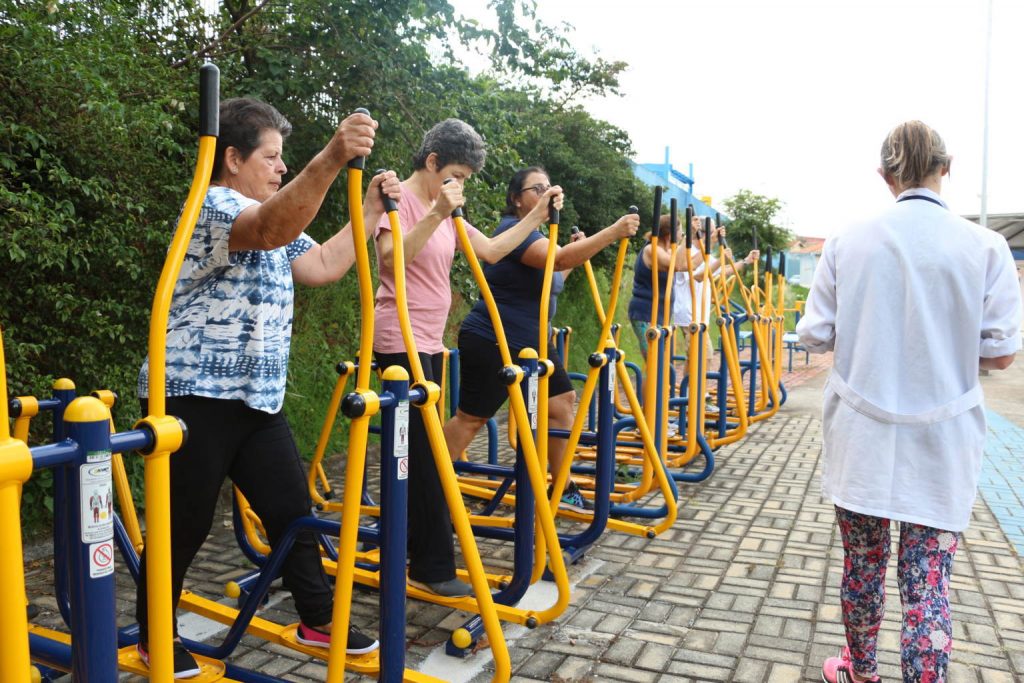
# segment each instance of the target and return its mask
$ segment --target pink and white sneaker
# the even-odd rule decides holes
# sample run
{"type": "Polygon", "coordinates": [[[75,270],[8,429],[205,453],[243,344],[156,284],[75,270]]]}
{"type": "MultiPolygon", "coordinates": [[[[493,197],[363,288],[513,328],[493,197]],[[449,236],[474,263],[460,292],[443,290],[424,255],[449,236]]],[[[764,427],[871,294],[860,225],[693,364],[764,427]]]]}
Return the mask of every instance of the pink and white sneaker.
{"type": "MultiPolygon", "coordinates": [[[[379,646],[379,641],[363,634],[354,628],[350,626],[346,647],[346,654],[359,655],[365,654],[375,651],[379,646]]],[[[310,646],[325,648],[330,648],[331,634],[306,625],[300,622],[296,632],[296,639],[299,643],[310,646]]]]}
{"type": "Polygon", "coordinates": [[[864,678],[854,675],[850,652],[848,647],[844,647],[840,656],[827,658],[822,667],[822,679],[823,683],[880,683],[881,679],[876,675],[870,678],[864,678]]]}

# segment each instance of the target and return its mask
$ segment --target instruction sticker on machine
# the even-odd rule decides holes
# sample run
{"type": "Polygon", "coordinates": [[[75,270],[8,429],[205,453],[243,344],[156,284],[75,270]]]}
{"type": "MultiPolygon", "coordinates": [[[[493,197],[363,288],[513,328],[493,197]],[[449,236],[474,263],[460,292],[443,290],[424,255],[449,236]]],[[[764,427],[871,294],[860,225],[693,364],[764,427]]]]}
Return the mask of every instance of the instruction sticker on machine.
{"type": "Polygon", "coordinates": [[[615,397],[616,377],[616,361],[614,357],[611,357],[608,364],[609,370],[609,389],[613,402],[615,397]]]}
{"type": "Polygon", "coordinates": [[[409,427],[409,416],[410,408],[408,399],[398,402],[395,408],[395,418],[393,440],[393,453],[397,461],[397,479],[402,480],[408,479],[409,427]]]}
{"type": "Polygon", "coordinates": [[[396,406],[395,411],[394,438],[394,457],[404,457],[408,455],[409,451],[409,401],[399,401],[396,406]]]}
{"type": "Polygon", "coordinates": [[[536,429],[537,425],[538,393],[538,377],[536,373],[531,373],[528,378],[528,410],[530,414],[531,428],[536,429]]]}
{"type": "Polygon", "coordinates": [[[107,462],[93,462],[80,465],[81,536],[81,541],[88,544],[108,541],[113,538],[113,498],[110,453],[107,452],[107,462]]]}

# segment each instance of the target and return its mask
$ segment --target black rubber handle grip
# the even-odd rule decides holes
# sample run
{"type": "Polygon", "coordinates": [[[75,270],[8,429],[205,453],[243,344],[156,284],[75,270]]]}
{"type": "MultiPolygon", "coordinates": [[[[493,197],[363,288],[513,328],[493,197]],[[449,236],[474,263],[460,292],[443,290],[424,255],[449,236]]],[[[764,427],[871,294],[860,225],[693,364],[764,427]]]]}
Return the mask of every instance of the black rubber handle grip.
{"type": "Polygon", "coordinates": [[[708,252],[710,252],[712,245],[712,227],[710,217],[705,217],[704,221],[705,241],[705,247],[708,252]]]}
{"type": "MultiPolygon", "coordinates": [[[[721,227],[721,217],[720,213],[716,212],[715,217],[715,224],[716,230],[721,227]]],[[[728,245],[724,234],[719,234],[719,239],[723,247],[724,248],[728,249],[728,245]]]]}
{"type": "Polygon", "coordinates": [[[785,253],[780,251],[779,254],[779,258],[778,275],[785,277],[785,253]]]}
{"type": "Polygon", "coordinates": [[[685,216],[685,245],[688,252],[692,247],[692,221],[694,210],[693,204],[689,204],[686,209],[685,216]]]}
{"type": "MultiPolygon", "coordinates": [[[[464,217],[464,213],[461,207],[457,207],[454,211],[453,209],[451,216],[454,218],[457,217],[462,218],[464,217]]],[[[445,185],[449,183],[454,182],[454,178],[446,178],[441,184],[445,185]]]]}
{"type": "Polygon", "coordinates": [[[219,137],[219,77],[220,73],[218,67],[211,63],[203,65],[200,69],[199,79],[200,95],[200,136],[219,137]]]}
{"type": "MultiPolygon", "coordinates": [[[[383,185],[380,189],[385,212],[398,211],[398,203],[384,192],[383,185]]],[[[383,174],[388,170],[381,168],[376,170],[375,175],[383,174]]]]}
{"type": "MultiPolygon", "coordinates": [[[[351,169],[357,169],[361,170],[365,168],[366,157],[355,157],[348,162],[347,167],[351,169]]],[[[365,108],[361,107],[356,109],[355,109],[353,113],[358,113],[370,115],[370,112],[365,108]]]]}
{"type": "Polygon", "coordinates": [[[770,244],[765,250],[766,263],[765,268],[765,274],[770,275],[772,271],[772,263],[771,259],[772,253],[770,244]]]}
{"type": "Polygon", "coordinates": [[[670,227],[671,233],[670,242],[675,245],[678,241],[678,212],[677,199],[673,197],[670,201],[670,227]]]}
{"type": "Polygon", "coordinates": [[[560,214],[559,210],[554,206],[554,202],[553,197],[549,204],[548,217],[549,215],[549,224],[553,224],[555,225],[559,224],[560,214]]]}
{"type": "Polygon", "coordinates": [[[716,234],[719,241],[723,248],[728,249],[728,246],[726,236],[722,233],[718,233],[716,230],[716,234]]]}
{"type": "Polygon", "coordinates": [[[651,233],[653,238],[659,237],[660,227],[660,222],[662,203],[663,188],[659,185],[654,188],[654,202],[652,216],[652,226],[651,233]]]}

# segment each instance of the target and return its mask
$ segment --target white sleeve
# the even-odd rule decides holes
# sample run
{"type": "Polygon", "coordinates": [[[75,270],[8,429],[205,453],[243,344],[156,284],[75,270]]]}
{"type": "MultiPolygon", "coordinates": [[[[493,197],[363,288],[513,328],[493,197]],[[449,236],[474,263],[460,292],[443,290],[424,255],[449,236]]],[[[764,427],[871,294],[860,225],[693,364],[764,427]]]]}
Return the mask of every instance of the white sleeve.
{"type": "Polygon", "coordinates": [[[983,304],[981,333],[979,356],[983,358],[993,358],[1011,355],[1021,349],[1022,305],[1020,287],[1012,254],[1006,241],[999,236],[998,242],[991,250],[989,257],[985,296],[983,304]]]}
{"type": "Polygon", "coordinates": [[[824,246],[821,258],[816,268],[812,285],[805,307],[805,312],[796,328],[801,344],[811,353],[823,353],[834,349],[835,339],[835,327],[837,308],[835,266],[834,240],[828,240],[824,246]]]}

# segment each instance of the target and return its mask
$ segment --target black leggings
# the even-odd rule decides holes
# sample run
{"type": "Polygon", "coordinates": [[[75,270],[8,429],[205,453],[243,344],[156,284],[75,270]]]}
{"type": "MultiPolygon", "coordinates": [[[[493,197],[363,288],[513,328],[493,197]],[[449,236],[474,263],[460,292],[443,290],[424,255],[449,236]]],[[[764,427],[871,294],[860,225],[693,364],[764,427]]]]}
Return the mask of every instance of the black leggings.
{"type": "MultiPolygon", "coordinates": [[[[453,529],[448,508],[427,436],[425,425],[419,408],[413,407],[410,412],[409,446],[410,468],[408,487],[408,531],[409,577],[419,582],[432,583],[447,581],[455,577],[453,529]]],[[[441,384],[443,369],[443,353],[431,354],[419,353],[419,357],[426,379],[441,384]]],[[[374,353],[380,368],[398,365],[410,371],[407,354],[374,353]]]]}
{"type": "MultiPolygon", "coordinates": [[[[188,427],[188,437],[184,446],[170,457],[172,559],[172,598],[175,606],[180,597],[186,572],[210,531],[222,484],[227,476],[239,488],[261,520],[271,546],[275,545],[291,522],[310,513],[311,503],[304,466],[283,413],[270,414],[248,407],[242,401],[187,396],[167,398],[166,413],[183,419],[188,427]]],[[[311,626],[327,625],[332,619],[333,591],[323,570],[316,536],[311,531],[298,534],[282,569],[284,584],[292,593],[300,620],[311,626]]],[[[143,551],[137,594],[136,618],[139,623],[141,642],[148,642],[146,578],[146,555],[143,551]]],[[[142,415],[149,414],[143,399],[142,415]]]]}

